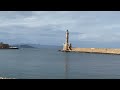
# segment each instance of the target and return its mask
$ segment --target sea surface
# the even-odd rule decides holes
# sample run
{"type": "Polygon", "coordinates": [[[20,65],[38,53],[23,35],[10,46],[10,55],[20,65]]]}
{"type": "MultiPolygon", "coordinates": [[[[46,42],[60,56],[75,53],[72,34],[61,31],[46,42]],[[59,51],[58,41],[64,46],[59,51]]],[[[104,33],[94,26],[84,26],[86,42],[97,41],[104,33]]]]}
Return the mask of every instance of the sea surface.
{"type": "Polygon", "coordinates": [[[63,52],[58,52],[59,48],[22,48],[17,50],[13,49],[13,50],[8,49],[3,50],[2,48],[0,51],[0,77],[12,78],[21,79],[120,79],[120,55],[99,54],[82,53],[68,52],[69,53],[63,52]]]}

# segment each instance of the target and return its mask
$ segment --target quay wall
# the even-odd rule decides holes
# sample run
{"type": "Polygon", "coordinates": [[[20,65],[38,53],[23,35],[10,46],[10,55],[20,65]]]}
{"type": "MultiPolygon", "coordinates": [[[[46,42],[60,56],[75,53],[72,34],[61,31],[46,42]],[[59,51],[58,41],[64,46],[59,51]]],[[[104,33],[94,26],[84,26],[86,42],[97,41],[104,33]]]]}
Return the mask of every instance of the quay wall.
{"type": "Polygon", "coordinates": [[[72,48],[72,50],[70,51],[76,52],[80,52],[93,53],[100,53],[113,54],[120,54],[120,47],[119,49],[115,48],[117,49],[111,48],[72,48]]]}

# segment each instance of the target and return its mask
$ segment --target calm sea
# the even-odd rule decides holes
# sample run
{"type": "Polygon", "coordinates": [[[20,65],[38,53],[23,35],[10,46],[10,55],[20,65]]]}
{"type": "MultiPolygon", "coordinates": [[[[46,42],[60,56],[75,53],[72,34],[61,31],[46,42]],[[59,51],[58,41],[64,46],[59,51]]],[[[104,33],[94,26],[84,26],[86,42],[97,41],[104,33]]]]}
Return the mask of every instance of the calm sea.
{"type": "Polygon", "coordinates": [[[0,77],[14,78],[21,79],[108,79],[106,78],[113,79],[120,78],[120,55],[116,55],[98,54],[80,53],[76,53],[70,52],[72,53],[58,52],[59,47],[58,49],[54,48],[41,48],[37,49],[33,48],[23,48],[25,49],[11,50],[0,50],[0,77]]]}

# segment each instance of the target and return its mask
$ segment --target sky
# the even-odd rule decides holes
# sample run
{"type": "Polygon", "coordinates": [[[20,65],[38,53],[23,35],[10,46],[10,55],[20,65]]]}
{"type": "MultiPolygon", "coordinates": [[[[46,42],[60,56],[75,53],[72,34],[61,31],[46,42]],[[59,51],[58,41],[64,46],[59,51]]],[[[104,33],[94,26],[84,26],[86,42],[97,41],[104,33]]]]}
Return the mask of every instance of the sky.
{"type": "Polygon", "coordinates": [[[0,11],[0,42],[3,42],[11,44],[19,44],[23,43],[28,44],[32,44],[51,45],[63,45],[63,44],[65,41],[65,33],[68,28],[70,35],[69,41],[72,43],[73,46],[82,47],[120,47],[120,11],[0,11]]]}

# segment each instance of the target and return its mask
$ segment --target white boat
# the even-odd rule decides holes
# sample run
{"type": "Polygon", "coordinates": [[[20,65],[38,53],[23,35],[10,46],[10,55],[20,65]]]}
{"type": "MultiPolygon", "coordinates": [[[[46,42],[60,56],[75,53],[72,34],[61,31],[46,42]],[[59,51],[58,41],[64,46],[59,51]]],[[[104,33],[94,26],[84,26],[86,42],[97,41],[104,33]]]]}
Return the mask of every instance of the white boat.
{"type": "Polygon", "coordinates": [[[9,47],[9,49],[18,49],[18,47],[9,47]]]}

